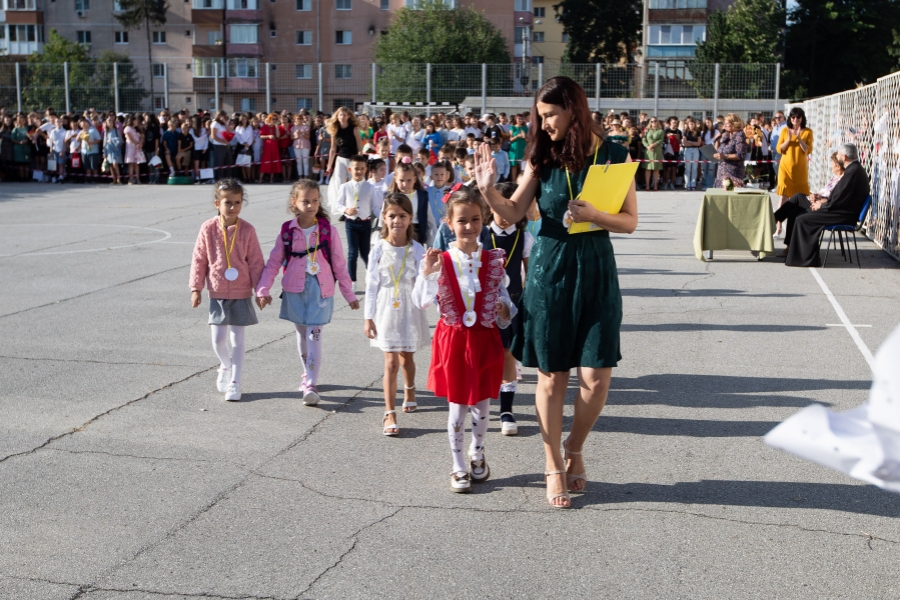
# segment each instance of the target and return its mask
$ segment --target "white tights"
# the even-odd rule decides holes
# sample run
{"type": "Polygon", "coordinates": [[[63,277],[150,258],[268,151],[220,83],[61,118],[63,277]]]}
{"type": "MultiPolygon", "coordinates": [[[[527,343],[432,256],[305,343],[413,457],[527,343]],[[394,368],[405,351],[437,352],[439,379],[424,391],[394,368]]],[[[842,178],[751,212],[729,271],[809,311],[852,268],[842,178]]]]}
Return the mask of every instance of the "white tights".
{"type": "Polygon", "coordinates": [[[315,386],[322,361],[322,345],[321,341],[322,329],[320,326],[308,327],[295,324],[298,350],[307,380],[307,384],[315,386]]]}
{"type": "Polygon", "coordinates": [[[300,157],[296,158],[297,169],[298,173],[298,177],[306,177],[310,174],[309,161],[309,157],[310,149],[306,148],[299,149],[300,157]]]}
{"type": "Polygon", "coordinates": [[[472,460],[483,460],[484,442],[489,423],[489,411],[490,399],[486,399],[474,405],[470,406],[449,402],[448,433],[453,460],[453,473],[468,473],[468,466],[463,452],[466,410],[468,409],[472,416],[472,438],[469,450],[469,454],[472,460]]]}
{"type": "Polygon", "coordinates": [[[211,325],[212,344],[215,352],[220,361],[222,370],[232,368],[232,382],[240,384],[245,354],[245,334],[243,326],[211,325]],[[231,355],[226,342],[227,333],[230,331],[231,355]]]}

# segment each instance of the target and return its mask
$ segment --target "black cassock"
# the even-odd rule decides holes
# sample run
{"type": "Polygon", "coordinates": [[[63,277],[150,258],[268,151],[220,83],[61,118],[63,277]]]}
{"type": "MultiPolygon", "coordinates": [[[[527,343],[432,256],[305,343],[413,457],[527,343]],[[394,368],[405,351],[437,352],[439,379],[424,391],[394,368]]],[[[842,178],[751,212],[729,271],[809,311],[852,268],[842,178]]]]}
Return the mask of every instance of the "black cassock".
{"type": "Polygon", "coordinates": [[[819,235],[824,227],[839,224],[853,225],[857,223],[861,209],[870,190],[868,178],[863,168],[857,160],[846,166],[844,174],[833,190],[828,201],[816,211],[811,211],[808,199],[805,195],[797,194],[774,213],[777,221],[786,221],[785,242],[788,246],[786,266],[817,267],[821,266],[819,235]]]}

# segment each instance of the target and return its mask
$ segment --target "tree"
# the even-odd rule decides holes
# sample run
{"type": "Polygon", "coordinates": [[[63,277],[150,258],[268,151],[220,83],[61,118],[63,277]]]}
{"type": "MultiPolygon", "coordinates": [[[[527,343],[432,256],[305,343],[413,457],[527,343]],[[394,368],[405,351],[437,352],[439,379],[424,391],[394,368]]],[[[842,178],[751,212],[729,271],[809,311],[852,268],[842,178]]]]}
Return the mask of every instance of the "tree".
{"type": "Polygon", "coordinates": [[[726,12],[718,11],[711,14],[708,20],[706,41],[697,44],[694,63],[690,67],[692,77],[689,84],[699,96],[708,98],[713,96],[715,87],[715,63],[720,63],[719,84],[720,95],[735,98],[760,98],[774,93],[774,89],[763,89],[767,81],[775,82],[771,65],[782,60],[782,36],[785,25],[785,11],[779,0],[737,0],[726,12]]]}
{"type": "Polygon", "coordinates": [[[128,56],[110,51],[105,51],[96,58],[90,57],[86,46],[71,41],[59,35],[55,30],[51,30],[43,53],[34,53],[29,57],[27,67],[23,71],[23,109],[40,109],[51,106],[61,111],[66,105],[64,63],[68,63],[69,101],[74,112],[90,107],[107,110],[115,106],[115,68],[117,72],[120,98],[120,110],[130,111],[140,109],[140,100],[147,95],[137,78],[133,64],[128,56]]]}
{"type": "Polygon", "coordinates": [[[572,63],[618,63],[623,60],[632,63],[641,41],[642,7],[642,0],[564,0],[553,6],[557,16],[562,21],[564,33],[569,36],[564,61],[572,63]]]}
{"type": "Polygon", "coordinates": [[[511,88],[510,56],[506,41],[498,29],[481,13],[469,8],[450,9],[440,0],[421,0],[416,8],[400,8],[388,30],[375,41],[374,54],[376,61],[381,67],[377,82],[377,96],[387,101],[425,101],[425,62],[434,65],[431,78],[432,101],[460,103],[464,97],[481,94],[481,67],[460,68],[454,65],[490,63],[488,74],[488,88],[494,92],[511,88]]]}
{"type": "Polygon", "coordinates": [[[115,15],[116,20],[127,30],[134,30],[144,27],[147,33],[148,51],[148,58],[151,70],[150,77],[150,97],[154,97],[153,75],[152,70],[153,66],[152,55],[151,27],[165,25],[167,18],[167,12],[169,8],[167,0],[120,0],[119,5],[121,12],[115,15]]]}
{"type": "Polygon", "coordinates": [[[900,0],[797,0],[791,11],[786,37],[785,69],[782,80],[783,97],[802,97],[826,95],[853,88],[858,84],[868,84],[898,68],[897,56],[900,56],[900,39],[896,38],[897,30],[890,27],[900,21],[900,0]]]}

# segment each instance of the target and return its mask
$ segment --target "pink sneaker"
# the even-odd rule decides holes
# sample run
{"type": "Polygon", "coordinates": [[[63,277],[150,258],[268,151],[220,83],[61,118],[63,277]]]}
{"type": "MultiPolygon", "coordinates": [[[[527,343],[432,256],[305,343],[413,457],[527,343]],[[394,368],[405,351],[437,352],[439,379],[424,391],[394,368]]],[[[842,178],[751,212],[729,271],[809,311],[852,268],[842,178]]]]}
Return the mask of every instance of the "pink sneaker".
{"type": "Polygon", "coordinates": [[[320,396],[319,396],[315,385],[307,385],[307,386],[304,392],[303,401],[304,405],[311,406],[316,406],[320,400],[320,396]]]}

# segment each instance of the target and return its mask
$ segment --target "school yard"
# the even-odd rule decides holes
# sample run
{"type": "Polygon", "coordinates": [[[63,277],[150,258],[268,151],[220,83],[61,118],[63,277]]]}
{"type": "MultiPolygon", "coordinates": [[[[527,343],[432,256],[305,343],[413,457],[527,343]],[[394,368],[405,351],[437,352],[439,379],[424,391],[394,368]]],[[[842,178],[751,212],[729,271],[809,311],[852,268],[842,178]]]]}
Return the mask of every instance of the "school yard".
{"type": "MultiPolygon", "coordinates": [[[[813,401],[841,411],[865,401],[871,378],[865,350],[875,351],[896,324],[900,284],[898,264],[867,241],[861,246],[863,269],[832,256],[825,270],[791,269],[772,257],[757,263],[747,253],[719,252],[710,264],[693,258],[692,240],[701,192],[639,193],[640,225],[634,236],[614,236],[624,300],[623,360],[614,374],[609,402],[584,450],[590,482],[571,510],[554,510],[544,501],[543,455],[532,405],[535,373],[526,369],[517,400],[521,435],[503,438],[494,422],[485,448],[493,476],[468,496],[450,493],[445,402],[424,393],[430,350],[417,353],[420,411],[400,417],[400,439],[380,435],[382,358],[362,335],[362,315],[338,300],[334,321],[324,329],[323,403],[314,408],[301,405],[293,329],[269,306],[249,331],[243,402],[226,404],[214,387],[216,360],[210,346],[206,308],[191,309],[187,280],[192,246],[200,223],[212,215],[212,187],[109,187],[2,184],[0,196],[0,598],[115,600],[198,598],[551,598],[874,598],[897,597],[900,497],[767,447],[760,438],[779,422],[813,401]],[[860,333],[856,344],[846,323],[860,333]]],[[[286,186],[252,186],[243,217],[255,225],[267,254],[286,214],[286,186]]]]}

